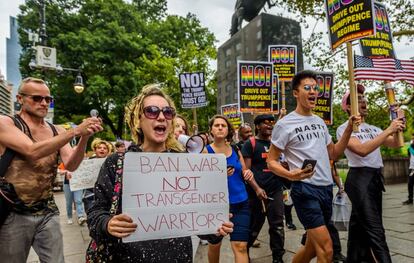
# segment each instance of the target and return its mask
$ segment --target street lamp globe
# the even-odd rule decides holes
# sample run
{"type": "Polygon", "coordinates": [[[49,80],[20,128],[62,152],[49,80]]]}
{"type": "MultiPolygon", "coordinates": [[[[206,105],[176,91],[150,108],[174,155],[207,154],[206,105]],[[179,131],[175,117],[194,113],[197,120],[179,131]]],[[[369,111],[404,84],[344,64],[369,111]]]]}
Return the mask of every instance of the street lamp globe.
{"type": "Polygon", "coordinates": [[[74,85],[74,89],[76,93],[82,93],[84,90],[83,78],[82,77],[80,71],[76,77],[74,85]]]}

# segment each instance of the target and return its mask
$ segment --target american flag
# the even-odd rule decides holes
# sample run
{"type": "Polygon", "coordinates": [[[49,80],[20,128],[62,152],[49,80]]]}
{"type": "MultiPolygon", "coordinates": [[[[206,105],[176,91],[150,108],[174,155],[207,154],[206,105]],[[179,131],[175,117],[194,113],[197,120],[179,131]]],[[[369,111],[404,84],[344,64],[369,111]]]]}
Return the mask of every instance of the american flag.
{"type": "Polygon", "coordinates": [[[373,80],[396,81],[406,80],[408,84],[414,85],[414,60],[401,60],[390,58],[370,58],[362,56],[356,55],[354,57],[354,70],[355,80],[373,80]]]}

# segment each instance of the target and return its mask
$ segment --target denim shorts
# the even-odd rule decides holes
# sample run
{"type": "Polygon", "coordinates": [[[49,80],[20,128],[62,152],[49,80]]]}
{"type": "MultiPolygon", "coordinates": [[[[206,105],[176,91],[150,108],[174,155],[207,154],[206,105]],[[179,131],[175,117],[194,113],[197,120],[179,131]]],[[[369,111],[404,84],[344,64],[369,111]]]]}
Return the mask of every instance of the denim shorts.
{"type": "Polygon", "coordinates": [[[312,185],[307,183],[299,182],[293,182],[291,190],[291,197],[293,201],[296,212],[299,219],[305,229],[311,229],[316,228],[320,226],[325,225],[331,220],[332,212],[332,185],[324,186],[320,186],[312,185]]]}
{"type": "MultiPolygon", "coordinates": [[[[232,213],[232,218],[229,220],[234,224],[233,231],[230,235],[230,241],[248,242],[249,238],[249,233],[250,219],[251,215],[248,200],[242,202],[234,204],[230,204],[230,213],[232,213]]],[[[209,243],[216,244],[220,243],[223,237],[221,236],[213,239],[214,240],[209,240],[209,243]]]]}

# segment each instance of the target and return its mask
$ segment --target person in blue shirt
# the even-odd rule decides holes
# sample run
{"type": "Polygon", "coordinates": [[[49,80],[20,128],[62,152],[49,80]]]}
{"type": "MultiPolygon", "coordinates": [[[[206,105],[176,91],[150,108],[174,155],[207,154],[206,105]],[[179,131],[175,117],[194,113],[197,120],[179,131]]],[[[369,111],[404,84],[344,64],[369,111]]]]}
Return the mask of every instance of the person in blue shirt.
{"type": "MultiPolygon", "coordinates": [[[[230,220],[234,225],[233,231],[230,235],[231,246],[235,257],[235,262],[241,263],[245,263],[249,262],[247,250],[247,245],[249,237],[250,211],[248,201],[248,195],[246,190],[245,181],[247,181],[258,195],[267,198],[264,190],[260,188],[254,179],[252,171],[246,168],[242,155],[236,146],[232,146],[231,143],[234,135],[234,131],[233,127],[226,117],[219,115],[215,115],[209,122],[209,130],[214,142],[206,146],[203,153],[221,153],[225,155],[227,160],[228,189],[229,193],[230,212],[233,216],[230,220]]],[[[209,240],[208,258],[210,263],[219,263],[220,251],[222,236],[214,240],[209,240]]]]}

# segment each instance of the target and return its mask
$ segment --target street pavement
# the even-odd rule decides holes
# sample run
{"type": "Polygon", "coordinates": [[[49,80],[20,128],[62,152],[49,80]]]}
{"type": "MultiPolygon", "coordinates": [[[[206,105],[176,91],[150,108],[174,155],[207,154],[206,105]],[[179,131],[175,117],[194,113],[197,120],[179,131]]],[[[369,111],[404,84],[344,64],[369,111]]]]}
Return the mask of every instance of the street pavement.
{"type": "MultiPolygon", "coordinates": [[[[403,206],[401,202],[407,198],[407,188],[406,184],[398,184],[396,185],[387,185],[383,200],[383,216],[387,240],[391,253],[393,262],[402,263],[410,263],[414,262],[414,209],[413,205],[403,206]]],[[[60,219],[64,242],[64,249],[65,261],[69,263],[76,263],[85,262],[84,257],[87,246],[90,240],[86,224],[80,227],[74,219],[74,225],[67,225],[65,206],[65,202],[63,192],[56,192],[55,197],[61,213],[60,219]]],[[[269,239],[267,223],[266,222],[258,238],[261,244],[260,248],[252,248],[250,252],[252,263],[264,263],[271,262],[271,253],[269,247],[269,239]]],[[[286,237],[285,245],[286,253],[284,257],[284,262],[290,262],[295,252],[300,246],[300,240],[304,231],[298,220],[293,210],[294,222],[299,229],[293,231],[286,229],[285,235],[286,237]]],[[[227,263],[234,262],[234,258],[231,249],[229,239],[225,237],[221,250],[221,263],[227,263]]],[[[208,262],[207,257],[207,245],[199,245],[196,252],[194,262],[208,262]]],[[[347,232],[339,231],[344,255],[346,255],[346,248],[347,232]]],[[[39,262],[38,257],[32,249],[27,262],[32,263],[39,262]]]]}

